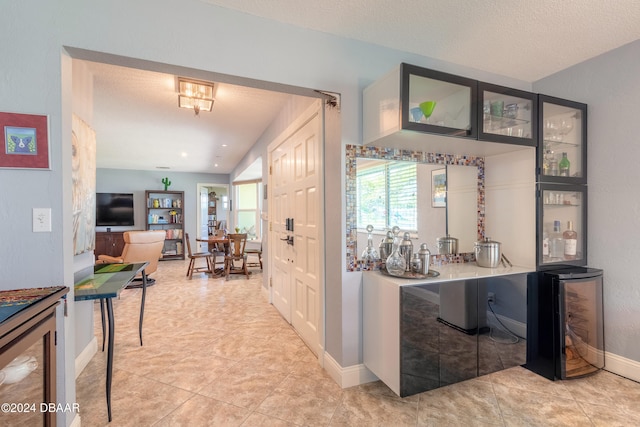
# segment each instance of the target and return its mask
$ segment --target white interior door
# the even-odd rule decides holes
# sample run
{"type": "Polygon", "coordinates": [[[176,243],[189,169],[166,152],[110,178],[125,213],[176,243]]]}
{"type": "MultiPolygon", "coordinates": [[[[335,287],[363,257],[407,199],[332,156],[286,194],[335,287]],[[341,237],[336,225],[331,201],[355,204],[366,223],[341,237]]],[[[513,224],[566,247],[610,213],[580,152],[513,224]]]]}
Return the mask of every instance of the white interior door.
{"type": "Polygon", "coordinates": [[[292,165],[293,179],[290,186],[293,198],[294,240],[295,261],[292,266],[293,278],[293,301],[292,323],[294,327],[316,354],[319,337],[320,301],[320,259],[321,255],[320,244],[320,220],[319,205],[320,187],[319,170],[320,122],[318,114],[313,119],[304,126],[292,139],[292,165]]]}
{"type": "Polygon", "coordinates": [[[273,253],[271,273],[272,299],[274,305],[293,326],[314,353],[319,354],[321,346],[320,337],[322,273],[324,247],[322,243],[321,156],[322,128],[318,109],[317,111],[271,152],[271,195],[269,216],[271,231],[270,241],[273,253]],[[293,230],[287,230],[286,219],[292,219],[293,230]],[[286,238],[293,239],[293,246],[287,242],[286,238]]]}
{"type": "MultiPolygon", "coordinates": [[[[285,225],[286,218],[290,217],[289,189],[291,178],[291,165],[288,147],[278,147],[271,153],[270,182],[271,199],[269,203],[270,236],[268,240],[271,244],[270,256],[271,262],[271,282],[272,302],[286,320],[291,323],[291,265],[293,262],[293,247],[281,240],[288,236],[285,225]]],[[[287,144],[286,140],[283,145],[287,144]]]]}

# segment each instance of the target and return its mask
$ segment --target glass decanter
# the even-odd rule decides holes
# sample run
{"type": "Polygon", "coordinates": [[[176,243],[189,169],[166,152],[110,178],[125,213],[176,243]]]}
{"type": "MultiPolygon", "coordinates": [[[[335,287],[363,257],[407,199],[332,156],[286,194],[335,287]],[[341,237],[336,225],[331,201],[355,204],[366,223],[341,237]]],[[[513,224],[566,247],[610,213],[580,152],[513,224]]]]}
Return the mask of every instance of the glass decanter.
{"type": "Polygon", "coordinates": [[[401,229],[397,226],[395,226],[391,229],[394,235],[393,251],[386,260],[386,268],[389,274],[396,276],[401,276],[404,274],[406,267],[406,262],[404,256],[400,254],[399,249],[400,244],[398,235],[401,229]]]}
{"type": "Polygon", "coordinates": [[[381,241],[379,245],[379,254],[382,261],[386,262],[387,257],[392,253],[393,249],[393,242],[394,240],[392,231],[388,230],[385,236],[381,241]]]}
{"type": "Polygon", "coordinates": [[[372,225],[367,225],[366,229],[368,233],[368,241],[367,246],[362,253],[361,257],[362,261],[366,262],[366,263],[378,261],[379,257],[377,250],[373,247],[373,241],[372,232],[374,228],[372,225]]]}

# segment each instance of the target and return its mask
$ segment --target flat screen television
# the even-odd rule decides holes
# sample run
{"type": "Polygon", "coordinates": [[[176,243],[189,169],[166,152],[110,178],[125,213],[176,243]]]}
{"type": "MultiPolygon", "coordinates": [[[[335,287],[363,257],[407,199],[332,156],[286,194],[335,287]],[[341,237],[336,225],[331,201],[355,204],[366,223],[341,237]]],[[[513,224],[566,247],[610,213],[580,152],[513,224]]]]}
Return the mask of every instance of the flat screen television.
{"type": "Polygon", "coordinates": [[[134,226],[134,214],[133,193],[96,193],[96,226],[134,226]]]}

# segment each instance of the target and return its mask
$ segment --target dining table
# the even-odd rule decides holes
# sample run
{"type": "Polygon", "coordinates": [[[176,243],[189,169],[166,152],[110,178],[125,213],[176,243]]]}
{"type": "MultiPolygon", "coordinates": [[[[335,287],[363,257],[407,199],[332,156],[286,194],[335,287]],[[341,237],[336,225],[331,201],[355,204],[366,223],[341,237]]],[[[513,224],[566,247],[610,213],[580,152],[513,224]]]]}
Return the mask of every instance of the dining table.
{"type": "MultiPolygon", "coordinates": [[[[229,255],[229,238],[226,236],[208,235],[210,236],[200,238],[196,238],[196,241],[202,243],[207,243],[209,252],[213,253],[222,246],[224,251],[225,255],[229,255]]],[[[213,265],[214,271],[211,272],[211,275],[217,277],[224,275],[224,269],[222,268],[215,269],[215,265],[213,265]]]]}

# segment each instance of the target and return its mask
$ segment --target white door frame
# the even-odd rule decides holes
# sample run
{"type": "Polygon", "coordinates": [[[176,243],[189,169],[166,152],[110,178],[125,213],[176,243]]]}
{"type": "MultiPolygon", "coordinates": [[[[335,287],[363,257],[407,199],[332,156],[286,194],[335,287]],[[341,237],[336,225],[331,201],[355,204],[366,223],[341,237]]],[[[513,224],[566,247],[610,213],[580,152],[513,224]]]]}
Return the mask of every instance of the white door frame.
{"type": "MultiPolygon", "coordinates": [[[[202,208],[200,204],[200,192],[203,187],[219,187],[227,189],[227,196],[231,197],[230,196],[230,187],[228,183],[220,184],[222,183],[197,183],[196,194],[196,233],[193,239],[203,237],[200,234],[200,227],[202,223],[203,219],[201,214],[202,208]]],[[[206,243],[196,242],[197,246],[195,252],[199,252],[206,251],[206,248],[200,247],[207,244],[206,243]]],[[[228,225],[229,213],[229,209],[230,208],[225,209],[227,221],[228,225]]],[[[221,204],[218,209],[218,213],[223,208],[221,204]]]]}

